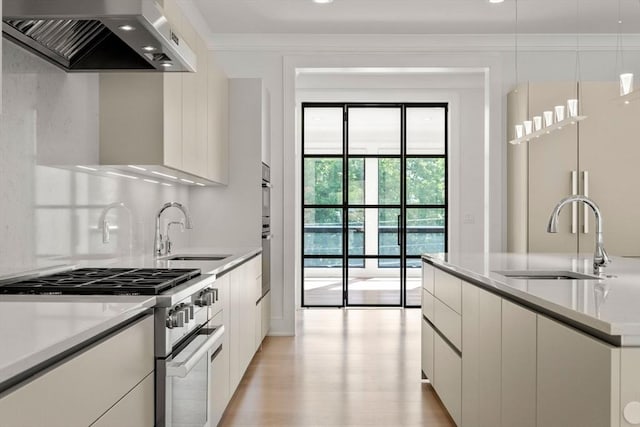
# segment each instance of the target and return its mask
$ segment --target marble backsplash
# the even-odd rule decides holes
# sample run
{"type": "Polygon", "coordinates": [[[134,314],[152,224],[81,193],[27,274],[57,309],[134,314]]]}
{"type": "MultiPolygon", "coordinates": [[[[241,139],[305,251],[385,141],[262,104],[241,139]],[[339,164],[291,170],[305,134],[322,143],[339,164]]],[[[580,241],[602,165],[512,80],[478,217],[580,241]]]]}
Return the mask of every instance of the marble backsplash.
{"type": "MultiPolygon", "coordinates": [[[[101,176],[74,170],[45,166],[47,158],[60,158],[61,152],[69,164],[95,164],[98,156],[99,92],[97,74],[68,74],[3,39],[2,88],[2,114],[0,121],[0,275],[79,260],[95,261],[96,265],[117,257],[152,252],[155,215],[162,204],[168,201],[178,201],[189,206],[189,190],[179,185],[167,187],[141,181],[109,176],[101,176]],[[112,226],[110,243],[104,245],[98,220],[105,207],[114,202],[122,202],[127,207],[111,209],[106,217],[112,226]]],[[[177,248],[189,242],[190,229],[181,234],[177,229],[171,235],[177,248]]],[[[179,219],[179,213],[169,210],[166,219],[179,219]]]]}

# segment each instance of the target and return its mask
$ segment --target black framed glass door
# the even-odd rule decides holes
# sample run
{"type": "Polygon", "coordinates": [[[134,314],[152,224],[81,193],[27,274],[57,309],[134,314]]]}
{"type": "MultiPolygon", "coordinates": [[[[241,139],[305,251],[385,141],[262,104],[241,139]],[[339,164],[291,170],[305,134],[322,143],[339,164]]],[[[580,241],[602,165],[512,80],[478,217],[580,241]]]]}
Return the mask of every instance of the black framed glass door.
{"type": "Polygon", "coordinates": [[[385,306],[419,307],[420,303],[420,254],[426,252],[444,252],[447,244],[447,152],[447,104],[380,104],[304,103],[302,107],[303,158],[302,307],[385,306]]]}

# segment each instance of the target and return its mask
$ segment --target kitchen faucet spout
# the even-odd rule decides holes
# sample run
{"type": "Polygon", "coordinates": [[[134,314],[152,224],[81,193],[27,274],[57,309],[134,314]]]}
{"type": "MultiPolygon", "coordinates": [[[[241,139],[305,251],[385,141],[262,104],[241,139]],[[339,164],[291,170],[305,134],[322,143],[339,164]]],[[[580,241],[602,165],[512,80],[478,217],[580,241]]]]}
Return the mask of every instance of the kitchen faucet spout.
{"type": "Polygon", "coordinates": [[[180,203],[176,202],[168,202],[163,205],[158,212],[156,216],[155,225],[154,251],[154,255],[158,257],[166,255],[166,245],[163,239],[161,232],[161,227],[160,222],[163,212],[169,208],[174,207],[180,210],[184,216],[184,228],[188,229],[192,229],[192,224],[190,215],[188,210],[185,206],[180,203]]]}
{"type": "Polygon", "coordinates": [[[559,215],[562,208],[567,204],[574,202],[582,202],[591,208],[594,212],[596,223],[596,229],[595,233],[596,241],[593,264],[593,268],[594,274],[600,275],[602,272],[602,268],[606,267],[611,261],[604,247],[602,225],[602,214],[597,204],[591,199],[585,196],[579,195],[574,195],[562,199],[555,207],[551,214],[547,228],[547,232],[552,233],[557,233],[558,231],[559,215]]]}

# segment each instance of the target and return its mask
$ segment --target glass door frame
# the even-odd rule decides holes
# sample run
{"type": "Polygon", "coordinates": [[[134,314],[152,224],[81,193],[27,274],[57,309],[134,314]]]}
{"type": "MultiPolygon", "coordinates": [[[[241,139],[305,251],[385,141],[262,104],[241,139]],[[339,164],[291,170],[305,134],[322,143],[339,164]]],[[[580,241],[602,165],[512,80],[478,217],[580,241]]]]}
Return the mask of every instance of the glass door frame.
{"type": "Polygon", "coordinates": [[[300,247],[301,261],[301,307],[306,308],[380,307],[392,307],[419,308],[419,305],[407,305],[407,259],[420,259],[420,255],[407,255],[407,207],[415,209],[444,209],[444,252],[448,251],[448,219],[449,207],[448,144],[449,140],[448,117],[448,102],[413,102],[399,103],[383,102],[379,103],[337,102],[302,102],[301,107],[301,216],[301,243],[300,247]],[[400,154],[349,154],[348,113],[349,108],[399,108],[401,116],[400,154]],[[399,209],[401,217],[399,227],[400,255],[365,255],[349,255],[349,234],[350,228],[349,209],[399,209]],[[400,204],[367,204],[364,199],[362,204],[349,204],[349,160],[354,159],[400,158],[400,204]],[[351,259],[365,260],[370,259],[398,259],[400,267],[400,300],[398,304],[357,304],[349,303],[348,293],[349,263],[351,259]],[[444,158],[444,205],[407,205],[406,178],[407,158],[444,158]],[[439,155],[427,154],[407,154],[406,108],[444,108],[444,154],[439,155]],[[341,209],[342,218],[342,255],[305,255],[304,239],[305,229],[304,215],[306,210],[315,208],[341,209]],[[305,108],[342,108],[343,113],[342,128],[342,154],[305,154],[305,108]],[[332,305],[315,305],[305,304],[304,275],[305,259],[340,259],[342,263],[342,304],[332,305]],[[307,158],[342,159],[342,203],[333,205],[305,204],[305,162],[307,158]]]}

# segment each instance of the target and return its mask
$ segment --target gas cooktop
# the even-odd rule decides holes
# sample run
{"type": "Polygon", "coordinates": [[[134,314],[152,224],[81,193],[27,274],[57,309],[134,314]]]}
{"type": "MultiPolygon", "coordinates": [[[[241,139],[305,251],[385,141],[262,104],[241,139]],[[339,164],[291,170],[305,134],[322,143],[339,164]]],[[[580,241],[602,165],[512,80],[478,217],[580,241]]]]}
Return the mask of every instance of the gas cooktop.
{"type": "Polygon", "coordinates": [[[141,268],[137,269],[125,268],[83,268],[0,285],[0,294],[37,294],[60,295],[66,294],[73,295],[157,295],[165,291],[200,275],[200,269],[163,269],[141,268]]]}

